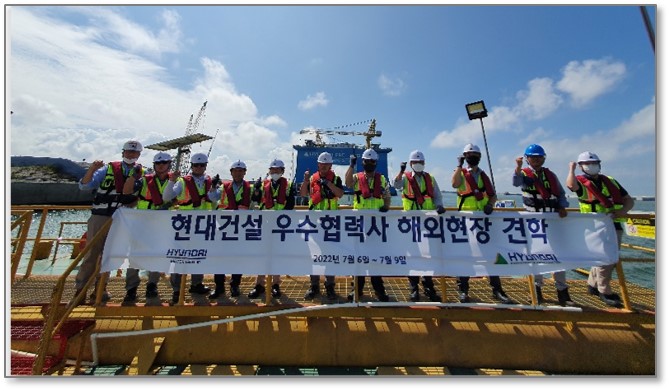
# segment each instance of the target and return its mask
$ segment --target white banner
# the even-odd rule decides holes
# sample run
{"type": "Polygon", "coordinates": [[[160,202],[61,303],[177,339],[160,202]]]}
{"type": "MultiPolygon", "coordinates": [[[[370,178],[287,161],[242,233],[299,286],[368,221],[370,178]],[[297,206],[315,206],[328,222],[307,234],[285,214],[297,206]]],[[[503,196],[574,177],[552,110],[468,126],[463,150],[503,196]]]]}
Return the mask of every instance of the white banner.
{"type": "Polygon", "coordinates": [[[619,259],[616,234],[612,220],[604,215],[573,212],[561,220],[556,213],[508,212],[496,211],[488,216],[480,212],[449,212],[439,215],[432,211],[392,211],[387,212],[343,210],[333,211],[261,211],[141,210],[121,208],[115,212],[103,253],[102,271],[110,271],[127,267],[171,273],[219,273],[309,275],[420,275],[479,276],[488,275],[511,276],[535,274],[615,263],[619,259]]]}

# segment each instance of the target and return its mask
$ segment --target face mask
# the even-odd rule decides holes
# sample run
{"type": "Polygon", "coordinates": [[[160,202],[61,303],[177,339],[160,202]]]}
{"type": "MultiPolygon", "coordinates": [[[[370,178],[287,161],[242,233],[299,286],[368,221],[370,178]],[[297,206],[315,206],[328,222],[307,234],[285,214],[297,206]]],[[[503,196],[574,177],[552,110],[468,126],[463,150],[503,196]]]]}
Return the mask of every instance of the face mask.
{"type": "Polygon", "coordinates": [[[416,164],[412,164],[411,167],[412,168],[414,172],[419,173],[423,172],[424,168],[424,165],[419,163],[414,163],[416,164]]]}
{"type": "Polygon", "coordinates": [[[466,162],[471,166],[476,166],[479,164],[481,157],[479,156],[470,156],[466,157],[466,162]]]}
{"type": "Polygon", "coordinates": [[[598,175],[601,169],[600,164],[583,164],[582,166],[582,170],[588,175],[593,176],[598,175]]]}
{"type": "Polygon", "coordinates": [[[367,172],[374,172],[376,168],[376,163],[367,163],[363,165],[364,170],[367,172]]]}
{"type": "Polygon", "coordinates": [[[281,178],[281,174],[275,173],[274,174],[270,174],[270,176],[271,180],[275,182],[279,180],[281,178]]]}
{"type": "Polygon", "coordinates": [[[129,165],[133,165],[138,159],[139,158],[123,158],[123,162],[129,165]]]}

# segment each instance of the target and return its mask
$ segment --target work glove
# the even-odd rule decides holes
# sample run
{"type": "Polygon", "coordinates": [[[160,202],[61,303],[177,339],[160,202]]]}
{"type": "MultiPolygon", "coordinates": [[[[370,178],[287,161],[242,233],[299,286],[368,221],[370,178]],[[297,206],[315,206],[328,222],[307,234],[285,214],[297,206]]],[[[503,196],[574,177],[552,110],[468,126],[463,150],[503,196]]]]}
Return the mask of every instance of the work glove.
{"type": "Polygon", "coordinates": [[[384,205],[380,207],[379,210],[381,212],[386,212],[390,209],[386,206],[384,205]]]}
{"type": "Polygon", "coordinates": [[[351,155],[350,158],[350,167],[354,167],[356,166],[357,158],[355,155],[351,155]]]}
{"type": "Polygon", "coordinates": [[[406,171],[407,163],[408,162],[401,162],[400,169],[401,172],[405,172],[406,171]]]}
{"type": "Polygon", "coordinates": [[[466,158],[462,155],[461,155],[457,157],[458,165],[460,167],[462,167],[464,163],[465,159],[466,158]]]}
{"type": "Polygon", "coordinates": [[[212,188],[216,189],[221,182],[221,180],[219,174],[216,174],[212,179],[212,188]]]}
{"type": "Polygon", "coordinates": [[[142,176],[142,165],[138,163],[133,168],[133,178],[136,178],[134,179],[139,180],[142,176]]]}
{"type": "Polygon", "coordinates": [[[440,215],[445,213],[446,211],[446,210],[443,206],[439,206],[436,210],[439,215],[440,213],[440,215]]]}
{"type": "Polygon", "coordinates": [[[321,186],[327,186],[328,182],[329,183],[328,179],[324,178],[320,178],[319,182],[321,186]]]}
{"type": "Polygon", "coordinates": [[[483,210],[486,215],[490,215],[493,211],[493,206],[490,204],[486,204],[483,209],[483,210]]]}

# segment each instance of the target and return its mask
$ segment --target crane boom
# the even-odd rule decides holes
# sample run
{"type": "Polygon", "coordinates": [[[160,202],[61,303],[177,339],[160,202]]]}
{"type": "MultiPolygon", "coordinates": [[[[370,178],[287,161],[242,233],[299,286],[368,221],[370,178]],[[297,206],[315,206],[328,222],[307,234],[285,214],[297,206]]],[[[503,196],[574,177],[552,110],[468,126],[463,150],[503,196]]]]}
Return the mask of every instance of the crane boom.
{"type": "Polygon", "coordinates": [[[318,141],[322,144],[321,139],[321,135],[339,135],[354,136],[361,135],[366,137],[366,148],[371,148],[371,142],[372,138],[381,136],[382,132],[376,130],[376,120],[372,119],[369,127],[367,131],[363,132],[357,131],[346,131],[326,129],[303,129],[298,133],[303,134],[307,134],[311,133],[316,135],[318,141]]]}

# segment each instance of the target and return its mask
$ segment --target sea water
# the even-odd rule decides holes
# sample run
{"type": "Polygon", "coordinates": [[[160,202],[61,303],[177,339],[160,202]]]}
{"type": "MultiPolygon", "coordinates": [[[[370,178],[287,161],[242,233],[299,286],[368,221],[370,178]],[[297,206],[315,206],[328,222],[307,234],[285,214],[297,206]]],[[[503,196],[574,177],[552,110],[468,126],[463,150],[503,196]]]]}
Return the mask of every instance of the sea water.
{"type": "MultiPolygon", "coordinates": [[[[86,230],[86,222],[90,215],[90,210],[59,210],[61,211],[50,211],[43,231],[42,238],[79,238],[86,230]],[[82,224],[71,224],[63,225],[61,230],[61,222],[78,222],[82,224]]],[[[655,289],[656,283],[656,271],[655,262],[624,262],[623,267],[626,280],[644,287],[655,289]]],[[[68,267],[69,262],[62,262],[63,256],[71,253],[73,247],[61,245],[58,250],[58,262],[52,264],[54,248],[49,258],[35,261],[33,268],[33,273],[40,274],[56,274],[68,267]]],[[[656,245],[655,240],[651,239],[624,235],[623,242],[632,245],[655,249],[656,245]]],[[[655,260],[655,253],[623,248],[620,253],[623,258],[641,258],[649,260],[655,260]]],[[[656,213],[656,202],[636,200],[632,213],[656,213]]],[[[452,192],[442,192],[443,200],[445,207],[456,207],[456,194],[452,192]]],[[[36,212],[33,217],[28,237],[35,238],[42,213],[36,212]]],[[[522,199],[520,194],[501,195],[500,200],[514,200],[516,207],[522,207],[522,199]]],[[[29,259],[32,249],[32,241],[28,241],[24,250],[24,259],[29,259]]],[[[568,279],[586,279],[582,275],[568,270],[568,279]]],[[[402,206],[401,196],[393,196],[392,201],[392,206],[402,206]]],[[[568,198],[570,208],[578,208],[578,200],[574,198],[568,198]]],[[[25,272],[26,262],[22,262],[19,268],[19,273],[25,272]]]]}

